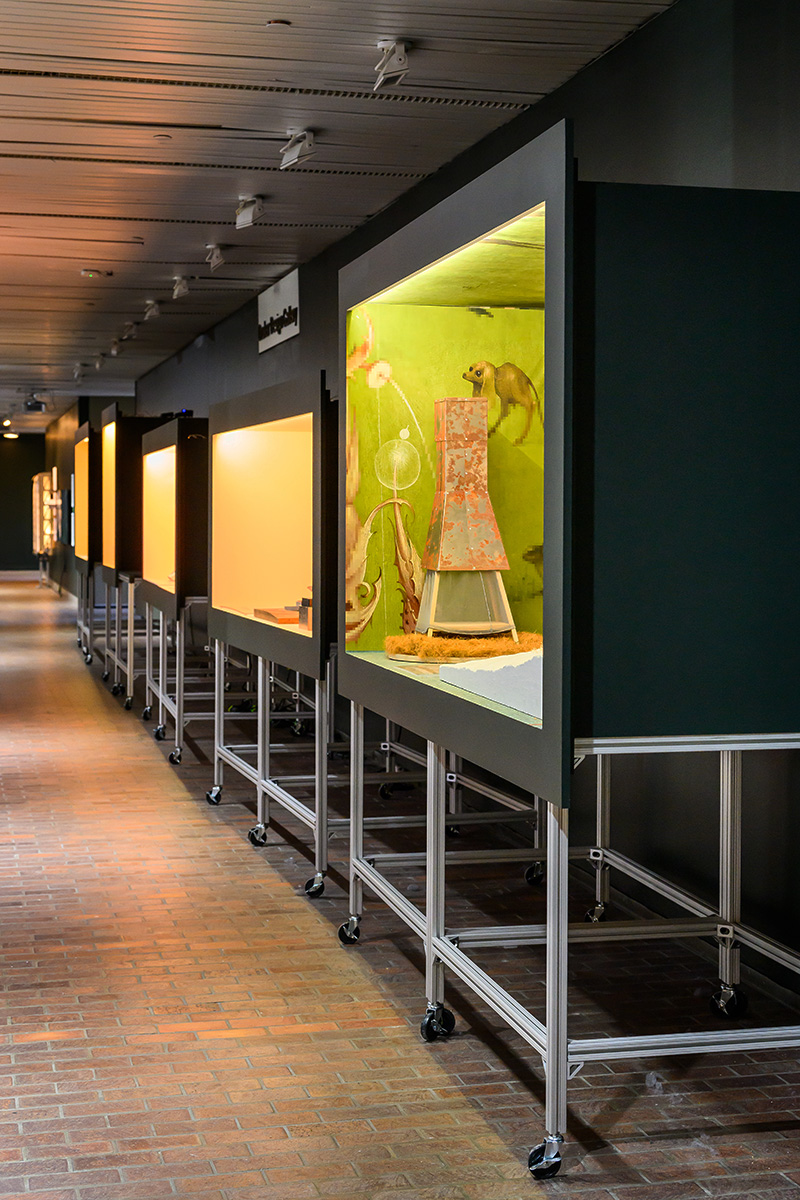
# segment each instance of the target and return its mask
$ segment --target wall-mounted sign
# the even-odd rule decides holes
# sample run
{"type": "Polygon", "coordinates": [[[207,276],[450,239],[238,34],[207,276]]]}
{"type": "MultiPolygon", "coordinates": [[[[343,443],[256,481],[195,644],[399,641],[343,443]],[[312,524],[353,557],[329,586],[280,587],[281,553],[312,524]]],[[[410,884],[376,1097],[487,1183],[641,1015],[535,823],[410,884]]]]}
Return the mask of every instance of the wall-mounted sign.
{"type": "Polygon", "coordinates": [[[258,296],[258,349],[260,353],[298,334],[300,330],[299,317],[299,296],[298,271],[294,270],[258,296]]]}

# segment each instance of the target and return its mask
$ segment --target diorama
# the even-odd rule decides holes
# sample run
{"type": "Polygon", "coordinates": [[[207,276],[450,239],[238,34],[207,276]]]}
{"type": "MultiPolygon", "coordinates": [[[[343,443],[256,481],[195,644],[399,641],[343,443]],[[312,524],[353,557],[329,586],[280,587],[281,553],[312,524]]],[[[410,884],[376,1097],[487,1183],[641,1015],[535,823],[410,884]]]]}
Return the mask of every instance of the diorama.
{"type": "Polygon", "coordinates": [[[74,448],[73,512],[74,516],[74,548],[76,569],[84,576],[101,560],[102,551],[101,437],[100,433],[91,429],[86,422],[77,430],[74,448]]]}
{"type": "Polygon", "coordinates": [[[119,573],[138,578],[142,569],[142,436],[164,422],[162,417],[143,417],[122,415],[114,403],[103,411],[101,439],[102,479],[102,561],[104,583],[112,587],[117,586],[119,573]]]}
{"type": "Polygon", "coordinates": [[[300,636],[311,636],[313,614],[313,414],[309,412],[216,434],[212,443],[212,468],[214,483],[212,515],[213,606],[267,624],[277,625],[300,636]]]}
{"type": "Polygon", "coordinates": [[[543,499],[545,375],[544,330],[545,203],[348,311],[347,329],[346,650],[498,710],[519,721],[538,725],[542,721],[543,499]]]}
{"type": "Polygon", "coordinates": [[[336,405],[331,402],[320,374],[277,385],[213,406],[208,423],[211,443],[209,633],[214,637],[319,679],[323,677],[329,646],[335,639],[331,577],[335,577],[335,529],[336,405]]]}
{"type": "Polygon", "coordinates": [[[342,484],[340,506],[340,684],[345,695],[531,789],[561,796],[566,758],[561,697],[565,650],[563,610],[565,365],[566,159],[562,133],[523,153],[525,161],[504,192],[479,178],[339,272],[343,355],[342,484]]]}
{"type": "Polygon", "coordinates": [[[48,558],[54,553],[56,542],[60,539],[61,497],[57,487],[56,471],[54,467],[52,471],[40,472],[32,477],[32,503],[33,553],[40,558],[48,558]]]}
{"type": "Polygon", "coordinates": [[[207,419],[180,416],[146,433],[142,439],[142,579],[140,590],[143,599],[174,620],[188,597],[206,597],[208,592],[207,556],[208,436],[207,419]]]}

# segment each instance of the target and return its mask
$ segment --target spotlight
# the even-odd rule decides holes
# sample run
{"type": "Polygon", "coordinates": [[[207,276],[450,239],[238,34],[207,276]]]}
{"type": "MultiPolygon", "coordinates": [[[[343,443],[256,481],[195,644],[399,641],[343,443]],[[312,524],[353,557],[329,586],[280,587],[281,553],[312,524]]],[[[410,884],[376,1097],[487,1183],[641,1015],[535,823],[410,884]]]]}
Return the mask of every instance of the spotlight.
{"type": "Polygon", "coordinates": [[[24,407],[26,412],[35,412],[40,413],[45,411],[46,407],[45,403],[34,397],[25,401],[24,407]]]}
{"type": "Polygon", "coordinates": [[[99,371],[102,367],[104,360],[105,356],[100,352],[96,357],[94,361],[94,366],[96,371],[99,371]]]}
{"type": "Polygon", "coordinates": [[[262,217],[265,211],[265,197],[260,196],[240,196],[240,202],[236,212],[236,228],[240,229],[249,227],[262,217]]]}
{"type": "Polygon", "coordinates": [[[311,157],[315,152],[315,142],[314,133],[309,130],[288,130],[289,142],[280,149],[281,161],[279,169],[283,170],[299,164],[311,157]]]}
{"type": "Polygon", "coordinates": [[[122,340],[131,340],[137,338],[138,325],[135,321],[130,321],[123,327],[122,340]]]}
{"type": "Polygon", "coordinates": [[[11,419],[7,417],[2,421],[2,426],[8,428],[11,424],[11,419]]]}
{"type": "Polygon", "coordinates": [[[89,268],[85,267],[80,270],[80,276],[83,278],[91,279],[103,277],[109,277],[113,276],[113,271],[107,271],[96,268],[89,268]]]}
{"type": "Polygon", "coordinates": [[[189,290],[189,284],[187,278],[183,276],[176,276],[174,279],[174,284],[172,296],[173,300],[176,300],[188,294],[189,290]]]}
{"type": "Polygon", "coordinates": [[[3,434],[3,438],[10,440],[14,440],[18,439],[19,435],[15,432],[8,431],[3,434]]]}
{"type": "Polygon", "coordinates": [[[401,40],[391,39],[379,40],[376,47],[383,52],[381,59],[374,69],[378,76],[373,88],[373,93],[387,85],[401,83],[408,71],[407,44],[401,40]]]}
{"type": "Polygon", "coordinates": [[[207,244],[206,247],[208,253],[205,260],[209,265],[212,272],[222,265],[225,261],[219,244],[207,244]]]}
{"type": "Polygon", "coordinates": [[[154,300],[148,300],[145,302],[144,321],[157,318],[160,314],[160,307],[158,301],[154,300]]]}
{"type": "Polygon", "coordinates": [[[118,339],[114,339],[111,344],[110,349],[110,355],[113,357],[117,357],[120,351],[120,343],[118,339]]]}

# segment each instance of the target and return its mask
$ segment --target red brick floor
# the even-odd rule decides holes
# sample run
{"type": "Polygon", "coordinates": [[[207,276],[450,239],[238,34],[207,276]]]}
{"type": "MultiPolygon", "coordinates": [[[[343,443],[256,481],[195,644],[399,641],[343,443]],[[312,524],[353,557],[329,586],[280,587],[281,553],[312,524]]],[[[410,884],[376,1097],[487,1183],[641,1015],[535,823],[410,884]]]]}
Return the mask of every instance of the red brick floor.
{"type": "MultiPolygon", "coordinates": [[[[579,1193],[582,1200],[678,1200],[682,1197],[782,1197],[800,1187],[800,1057],[776,1052],[590,1066],[571,1085],[570,1157],[557,1181],[533,1183],[523,1163],[543,1124],[540,1060],[467,991],[453,985],[448,1001],[460,1021],[453,1038],[427,1046],[415,1032],[424,1005],[419,942],[376,900],[368,905],[360,946],[345,951],[334,936],[348,906],[341,884],[346,840],[331,841],[337,869],[316,904],[301,894],[308,871],[302,830],[287,819],[258,853],[247,844],[249,790],[230,785],[219,810],[205,805],[208,742],[198,741],[176,771],[134,712],[127,714],[76,652],[72,606],[31,585],[2,584],[0,588],[0,814],[0,984],[6,1004],[0,1059],[0,1195],[57,1200],[159,1200],[180,1195],[205,1200],[367,1196],[376,1200],[516,1200],[541,1191],[579,1193]]],[[[585,949],[573,955],[571,1032],[645,1030],[705,1024],[713,969],[684,948],[656,945],[585,949]]],[[[490,919],[539,919],[542,897],[519,881],[472,870],[450,880],[449,903],[459,922],[482,908],[490,919]]],[[[479,960],[538,1013],[543,999],[540,952],[493,950],[479,960]]],[[[768,997],[752,995],[752,1022],[789,1023],[797,1018],[768,997]]],[[[402,882],[409,896],[421,900],[422,879],[408,871],[402,882]]]]}

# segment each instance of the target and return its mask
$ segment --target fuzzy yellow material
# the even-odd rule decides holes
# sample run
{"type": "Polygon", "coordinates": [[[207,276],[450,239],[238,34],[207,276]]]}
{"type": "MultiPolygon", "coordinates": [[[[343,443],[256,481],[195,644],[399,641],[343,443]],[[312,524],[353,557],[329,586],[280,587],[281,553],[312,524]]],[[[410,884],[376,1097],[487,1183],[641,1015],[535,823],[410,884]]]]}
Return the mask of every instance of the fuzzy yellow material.
{"type": "Polygon", "coordinates": [[[423,659],[459,658],[468,659],[479,659],[532,651],[542,648],[543,639],[540,633],[518,632],[519,641],[515,642],[510,636],[477,638],[452,638],[437,635],[432,637],[417,633],[386,637],[384,645],[385,650],[388,655],[401,655],[423,659]]]}

